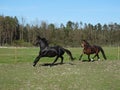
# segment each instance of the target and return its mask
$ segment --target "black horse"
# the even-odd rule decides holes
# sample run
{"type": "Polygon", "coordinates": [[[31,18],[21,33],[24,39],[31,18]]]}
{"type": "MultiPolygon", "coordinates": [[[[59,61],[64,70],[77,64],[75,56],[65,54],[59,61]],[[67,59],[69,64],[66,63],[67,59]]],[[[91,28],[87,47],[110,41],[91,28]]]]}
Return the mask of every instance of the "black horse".
{"type": "Polygon", "coordinates": [[[100,50],[105,60],[107,59],[103,49],[102,48],[102,47],[94,45],[91,46],[86,40],[82,40],[81,46],[84,48],[83,51],[83,52],[80,56],[79,60],[81,60],[81,59],[83,55],[84,54],[88,55],[88,57],[89,61],[93,61],[93,60],[97,55],[98,60],[100,60],[99,54],[100,50]],[[95,54],[93,58],[91,60],[90,58],[90,54],[95,54]]]}
{"type": "Polygon", "coordinates": [[[59,46],[49,47],[48,41],[44,38],[42,38],[39,36],[37,36],[36,43],[37,44],[39,44],[40,48],[39,54],[35,59],[33,63],[33,66],[35,66],[42,56],[43,57],[55,57],[56,55],[56,58],[51,65],[55,65],[53,64],[59,59],[57,58],[61,58],[61,65],[63,63],[63,59],[64,59],[63,55],[65,52],[69,55],[71,60],[75,60],[74,59],[70,51],[59,46]]]}

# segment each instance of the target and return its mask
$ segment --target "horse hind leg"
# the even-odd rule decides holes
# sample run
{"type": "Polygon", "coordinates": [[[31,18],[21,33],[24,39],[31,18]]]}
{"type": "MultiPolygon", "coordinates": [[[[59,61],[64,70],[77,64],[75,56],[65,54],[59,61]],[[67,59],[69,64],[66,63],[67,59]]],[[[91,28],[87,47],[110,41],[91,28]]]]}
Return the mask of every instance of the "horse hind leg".
{"type": "Polygon", "coordinates": [[[58,55],[51,65],[55,65],[53,64],[58,60],[59,56],[58,55]]]}
{"type": "Polygon", "coordinates": [[[98,54],[97,55],[98,61],[100,61],[100,58],[98,54]]]}
{"type": "Polygon", "coordinates": [[[91,60],[92,62],[97,55],[98,60],[100,60],[98,53],[97,52],[91,60]]]}
{"type": "Polygon", "coordinates": [[[62,56],[60,56],[61,60],[61,64],[63,64],[63,61],[64,57],[62,56]]]}

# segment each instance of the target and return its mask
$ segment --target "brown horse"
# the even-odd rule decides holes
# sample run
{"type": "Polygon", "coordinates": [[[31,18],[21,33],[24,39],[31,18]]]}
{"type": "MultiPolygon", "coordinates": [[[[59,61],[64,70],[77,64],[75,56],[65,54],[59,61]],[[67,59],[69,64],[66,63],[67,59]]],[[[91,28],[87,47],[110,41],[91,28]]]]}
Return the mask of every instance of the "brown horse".
{"type": "Polygon", "coordinates": [[[84,48],[83,51],[83,52],[80,57],[79,59],[80,61],[83,55],[84,54],[88,55],[88,57],[89,61],[93,61],[96,56],[97,56],[98,60],[100,60],[100,58],[98,54],[101,50],[101,52],[105,60],[107,59],[103,49],[102,48],[102,47],[94,45],[92,47],[86,40],[82,40],[81,46],[84,48]],[[90,58],[90,54],[95,54],[93,58],[90,58]]]}

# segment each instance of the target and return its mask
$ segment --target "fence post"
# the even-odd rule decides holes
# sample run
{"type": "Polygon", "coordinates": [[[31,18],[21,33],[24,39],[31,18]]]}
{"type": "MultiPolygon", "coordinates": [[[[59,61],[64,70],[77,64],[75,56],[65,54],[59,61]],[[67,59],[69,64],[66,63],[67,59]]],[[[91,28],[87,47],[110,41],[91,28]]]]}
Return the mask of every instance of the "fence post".
{"type": "Polygon", "coordinates": [[[17,52],[16,48],[17,50],[16,46],[14,51],[15,53],[15,63],[17,59],[17,52]]]}
{"type": "Polygon", "coordinates": [[[119,44],[118,47],[118,61],[120,59],[119,56],[120,55],[119,52],[120,54],[119,48],[119,44]]]}

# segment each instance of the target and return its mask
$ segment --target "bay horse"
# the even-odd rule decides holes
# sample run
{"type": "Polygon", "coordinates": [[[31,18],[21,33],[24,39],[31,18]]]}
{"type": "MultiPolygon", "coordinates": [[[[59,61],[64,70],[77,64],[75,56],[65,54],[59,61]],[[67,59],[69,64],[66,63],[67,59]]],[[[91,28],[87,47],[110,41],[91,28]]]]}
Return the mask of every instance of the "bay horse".
{"type": "Polygon", "coordinates": [[[88,55],[88,57],[89,61],[93,61],[96,56],[97,56],[98,60],[100,60],[99,54],[100,50],[102,54],[104,59],[106,60],[107,59],[103,49],[102,48],[102,47],[96,45],[92,45],[92,47],[86,40],[82,40],[81,46],[83,47],[83,52],[80,56],[79,60],[81,60],[81,59],[83,55],[84,54],[88,55]],[[90,54],[95,54],[93,58],[90,58],[90,54]]]}
{"type": "Polygon", "coordinates": [[[40,48],[39,54],[35,59],[33,63],[33,66],[37,66],[36,65],[40,59],[40,58],[45,57],[55,57],[56,55],[56,57],[52,64],[50,65],[54,65],[54,63],[59,59],[57,58],[61,58],[61,65],[63,63],[63,59],[64,59],[63,55],[65,52],[69,55],[71,60],[75,60],[74,59],[70,51],[60,46],[56,46],[50,47],[47,40],[44,38],[39,37],[41,36],[37,36],[36,40],[36,44],[39,44],[40,48]]]}

